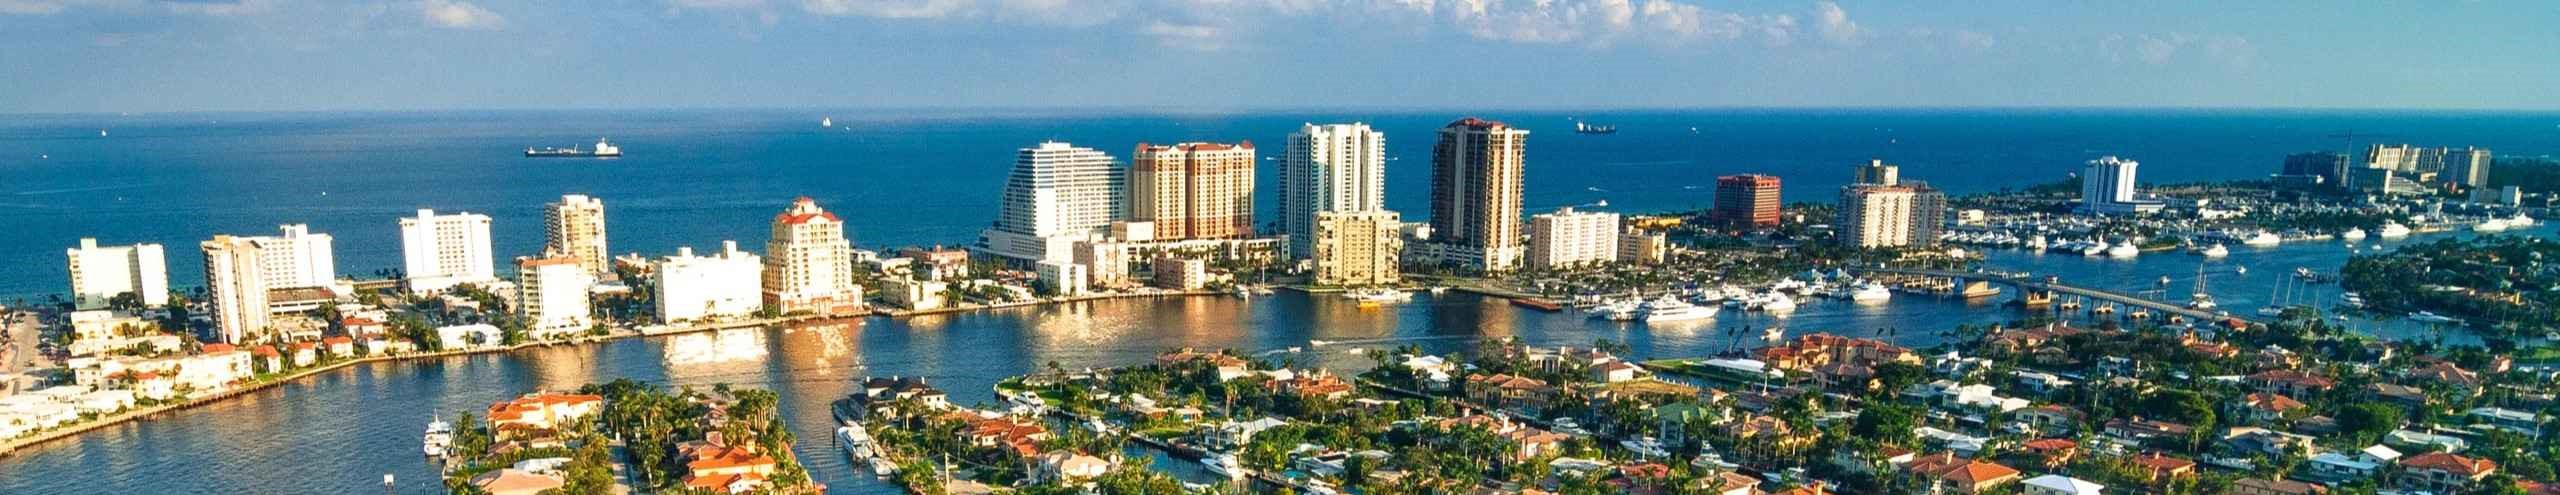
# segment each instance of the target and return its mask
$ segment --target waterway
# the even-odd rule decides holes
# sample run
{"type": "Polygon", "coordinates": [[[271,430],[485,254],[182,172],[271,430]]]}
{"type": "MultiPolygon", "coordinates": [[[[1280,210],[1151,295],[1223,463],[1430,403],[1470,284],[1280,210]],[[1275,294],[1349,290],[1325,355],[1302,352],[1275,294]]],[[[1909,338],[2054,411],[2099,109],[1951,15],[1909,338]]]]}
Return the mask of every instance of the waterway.
{"type": "MultiPolygon", "coordinates": [[[[1995,299],[1968,301],[1907,294],[1871,306],[1819,300],[1784,316],[1729,311],[1708,322],[1657,326],[1589,320],[1579,313],[1543,313],[1468,294],[1419,295],[1411,303],[1367,310],[1339,297],[1285,292],[1248,299],[1220,296],[1154,300],[1125,299],[820,326],[752,329],[531,349],[501,354],[353,366],[227,401],[27,449],[0,461],[0,493],[362,493],[380,490],[384,473],[396,475],[399,493],[436,493],[435,469],[418,456],[418,432],[431,417],[469,411],[529,390],[564,389],[620,377],[701,388],[720,383],[773,389],[783,397],[782,412],[800,440],[796,451],[836,493],[896,493],[893,487],[850,465],[829,446],[832,428],[826,405],[847,393],[850,380],[867,375],[924,376],[964,404],[996,402],[989,387],[1000,379],[1057,365],[1070,369],[1134,364],[1176,347],[1249,349],[1306,364],[1353,371],[1370,365],[1370,358],[1349,350],[1415,344],[1435,353],[1463,349],[1481,339],[1515,337],[1537,346],[1587,345],[1599,338],[1626,342],[1641,357],[1686,357],[1757,345],[1756,333],[1737,330],[1785,326],[1791,335],[1819,331],[1872,336],[1878,328],[1903,329],[1886,337],[1911,347],[1935,346],[1954,325],[1992,323],[2020,317],[1995,299]]],[[[2164,275],[2173,277],[2170,297],[2184,297],[2200,261],[2206,266],[2209,290],[2235,311],[2253,310],[2296,265],[2334,272],[2349,250],[2335,242],[2237,250],[2228,258],[2209,262],[2185,254],[2152,254],[2128,261],[2006,251],[1988,253],[1991,266],[2053,273],[2071,282],[2127,291],[2148,288],[2164,275]]],[[[2435,331],[2384,321],[2367,328],[2401,338],[2429,338],[2435,331]]]]}

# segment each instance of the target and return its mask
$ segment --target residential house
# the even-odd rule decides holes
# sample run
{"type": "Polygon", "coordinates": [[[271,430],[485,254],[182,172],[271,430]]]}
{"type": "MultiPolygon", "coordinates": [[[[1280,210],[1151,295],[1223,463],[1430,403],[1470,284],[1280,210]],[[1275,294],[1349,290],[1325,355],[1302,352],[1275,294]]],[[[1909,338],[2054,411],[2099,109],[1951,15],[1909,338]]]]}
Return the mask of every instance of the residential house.
{"type": "Polygon", "coordinates": [[[2276,393],[2292,396],[2310,397],[2323,393],[2336,385],[2336,380],[2327,377],[2293,370],[2269,370],[2246,376],[2245,382],[2256,391],[2276,393]]]}
{"type": "Polygon", "coordinates": [[[2497,470],[2497,464],[2489,460],[2442,452],[2432,452],[2408,457],[2400,461],[2400,471],[2392,479],[2391,486],[2406,490],[2423,490],[2441,493],[2466,493],[2497,470]]]}
{"type": "Polygon", "coordinates": [[[1986,461],[1962,459],[1949,452],[1942,452],[1916,458],[1901,467],[1915,476],[1930,481],[1935,493],[1982,493],[2006,484],[2019,481],[2022,475],[2019,471],[2000,464],[1986,461]]]}
{"type": "Polygon", "coordinates": [[[2221,495],[2325,495],[2328,491],[2327,487],[2318,484],[2289,480],[2276,480],[2261,478],[2244,478],[2233,482],[2221,495]]]}
{"type": "Polygon", "coordinates": [[[2101,495],[2104,485],[2059,474],[2047,474],[2037,477],[2028,479],[2022,482],[2024,495],[2101,495]]]}

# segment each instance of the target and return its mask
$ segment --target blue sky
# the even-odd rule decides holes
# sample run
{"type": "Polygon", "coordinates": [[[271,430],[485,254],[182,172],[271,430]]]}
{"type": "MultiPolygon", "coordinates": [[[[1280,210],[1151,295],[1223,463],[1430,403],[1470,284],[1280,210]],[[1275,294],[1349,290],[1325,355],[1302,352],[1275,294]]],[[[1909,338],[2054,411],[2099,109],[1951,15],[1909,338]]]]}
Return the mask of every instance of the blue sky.
{"type": "Polygon", "coordinates": [[[740,107],[1454,107],[1487,108],[1732,106],[1842,107],[2102,106],[2560,109],[2560,2],[2061,1],[1315,0],[0,0],[0,112],[740,107]]]}

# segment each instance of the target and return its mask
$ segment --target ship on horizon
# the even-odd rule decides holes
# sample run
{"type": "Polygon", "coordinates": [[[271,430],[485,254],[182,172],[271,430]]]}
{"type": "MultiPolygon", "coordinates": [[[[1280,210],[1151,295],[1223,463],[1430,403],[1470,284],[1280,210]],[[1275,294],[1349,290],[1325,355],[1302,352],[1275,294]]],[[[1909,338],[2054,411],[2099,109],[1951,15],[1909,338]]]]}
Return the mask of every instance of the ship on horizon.
{"type": "Polygon", "coordinates": [[[568,148],[549,147],[539,148],[527,148],[523,156],[536,158],[551,157],[584,157],[607,158],[618,157],[622,154],[618,147],[611,144],[605,139],[600,138],[592,151],[573,146],[568,148]]]}
{"type": "Polygon", "coordinates": [[[1594,125],[1577,121],[1575,131],[1578,134],[1613,134],[1618,131],[1615,126],[1607,125],[1594,125]]]}

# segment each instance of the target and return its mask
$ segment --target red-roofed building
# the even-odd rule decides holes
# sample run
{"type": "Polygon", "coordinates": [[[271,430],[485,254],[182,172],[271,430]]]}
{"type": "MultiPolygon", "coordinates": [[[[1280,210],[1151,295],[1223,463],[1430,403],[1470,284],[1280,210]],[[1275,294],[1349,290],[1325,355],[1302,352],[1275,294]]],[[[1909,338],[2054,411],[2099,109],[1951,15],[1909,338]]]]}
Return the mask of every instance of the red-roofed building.
{"type": "Polygon", "coordinates": [[[1903,469],[1915,475],[1931,479],[1942,490],[1957,493],[1981,493],[2008,483],[2018,481],[2023,473],[2012,468],[1991,462],[1958,458],[1952,452],[1941,452],[1917,458],[1903,465],[1903,469]]]}
{"type": "Polygon", "coordinates": [[[2128,460],[2143,470],[2148,480],[2155,484],[2169,480],[2193,475],[2197,463],[2185,459],[2167,456],[2156,452],[2148,452],[2133,457],[2128,460]]]}
{"type": "Polygon", "coordinates": [[[522,430],[552,430],[574,419],[594,416],[600,412],[604,402],[602,397],[597,395],[536,393],[525,395],[513,400],[497,402],[486,408],[486,418],[492,429],[502,432],[522,430]]]}
{"type": "Polygon", "coordinates": [[[2425,490],[2440,493],[2464,493],[2497,470],[2496,462],[2485,459],[2480,459],[2442,452],[2433,452],[2407,457],[2400,461],[2401,470],[2393,480],[2393,487],[2409,490],[2425,490]]]}
{"type": "Polygon", "coordinates": [[[2281,393],[2292,396],[2312,396],[2322,393],[2336,385],[2336,380],[2321,376],[2292,370],[2270,370],[2249,375],[2245,381],[2257,391],[2281,393]]]}

